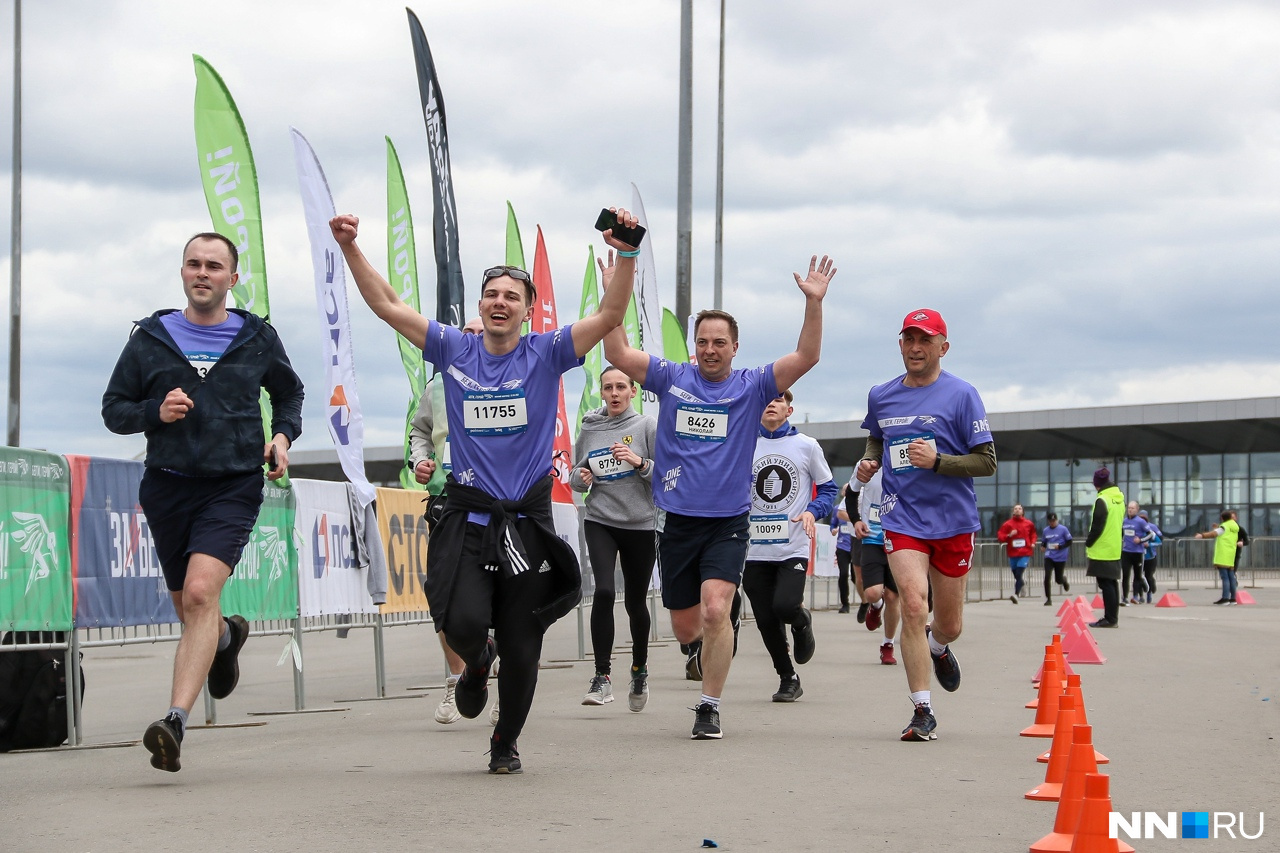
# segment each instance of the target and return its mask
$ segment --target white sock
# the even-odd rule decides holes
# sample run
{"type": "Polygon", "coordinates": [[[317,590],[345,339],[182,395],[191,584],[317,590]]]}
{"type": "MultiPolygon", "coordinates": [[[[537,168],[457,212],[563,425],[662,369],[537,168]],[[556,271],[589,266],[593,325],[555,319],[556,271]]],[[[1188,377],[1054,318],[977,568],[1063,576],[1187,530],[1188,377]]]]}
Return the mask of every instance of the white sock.
{"type": "Polygon", "coordinates": [[[883,645],[894,646],[895,641],[893,637],[885,637],[883,645]]]}
{"type": "Polygon", "coordinates": [[[930,706],[930,701],[931,691],[925,690],[910,693],[911,702],[916,705],[921,705],[930,706]]]}
{"type": "Polygon", "coordinates": [[[712,697],[702,693],[701,697],[700,704],[707,704],[718,710],[720,706],[720,697],[712,697]]]}
{"type": "Polygon", "coordinates": [[[446,684],[456,686],[462,674],[449,674],[446,679],[446,684]]]}
{"type": "Polygon", "coordinates": [[[871,605],[871,608],[879,610],[883,608],[884,604],[884,600],[882,599],[871,605]]]}
{"type": "Polygon", "coordinates": [[[224,617],[222,623],[222,631],[219,637],[217,647],[217,651],[224,651],[229,647],[231,640],[231,636],[230,625],[224,617]]]}
{"type": "Polygon", "coordinates": [[[927,635],[930,649],[933,655],[941,655],[946,651],[947,646],[938,642],[931,631],[927,635]]]}

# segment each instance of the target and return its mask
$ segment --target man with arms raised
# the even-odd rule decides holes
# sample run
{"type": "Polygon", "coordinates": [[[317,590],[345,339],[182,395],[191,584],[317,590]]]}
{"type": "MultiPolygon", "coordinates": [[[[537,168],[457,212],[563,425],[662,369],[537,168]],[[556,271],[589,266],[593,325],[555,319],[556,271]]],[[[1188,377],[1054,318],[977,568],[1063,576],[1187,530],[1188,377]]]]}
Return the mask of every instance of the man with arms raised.
{"type": "Polygon", "coordinates": [[[729,610],[741,578],[748,547],[753,458],[761,416],[768,405],[818,363],[821,347],[823,298],[836,271],[831,260],[813,255],[807,277],[793,276],[805,299],[804,319],[796,350],[763,367],[735,370],[731,365],[738,348],[738,326],[732,315],[715,309],[699,312],[695,324],[695,364],[662,360],[630,347],[620,327],[605,337],[605,358],[659,397],[660,408],[654,455],[655,468],[653,487],[655,504],[665,515],[659,527],[659,564],[662,575],[664,605],[671,613],[672,627],[679,642],[689,644],[702,639],[701,660],[703,694],[695,711],[692,739],[719,739],[721,735],[719,708],[735,645],[729,610]]]}
{"type": "Polygon", "coordinates": [[[902,622],[901,650],[915,713],[900,737],[905,741],[936,740],[936,722],[931,706],[929,658],[940,685],[951,693],[960,686],[960,667],[948,645],[961,635],[967,573],[971,567],[974,533],[981,529],[972,477],[992,475],[997,467],[994,446],[982,400],[971,385],[941,369],[941,360],[949,350],[946,324],[936,310],[922,309],[905,316],[899,343],[906,373],[869,391],[867,416],[862,426],[870,432],[866,450],[855,474],[864,483],[883,465],[883,491],[880,519],[885,535],[884,546],[899,593],[902,622]],[[933,623],[927,625],[930,584],[933,592],[933,623]]]}
{"type": "Polygon", "coordinates": [[[239,675],[237,658],[250,630],[243,616],[221,617],[220,594],[251,535],[262,503],[262,464],[270,464],[269,480],[282,478],[288,465],[288,449],[302,431],[303,386],[289,362],[276,331],[262,317],[226,306],[226,296],[238,280],[236,246],[223,235],[210,232],[194,235],[184,249],[181,277],[188,304],[184,310],[162,310],[139,322],[118,360],[102,401],[102,415],[107,428],[119,434],[146,433],[145,471],[139,489],[139,502],[148,520],[162,570],[183,630],[175,655],[170,708],[165,717],[149,726],[143,738],[154,768],[177,773],[188,715],[207,677],[209,695],[222,700],[235,688],[239,675]],[[267,389],[272,407],[271,440],[265,446],[259,388],[267,389]]]}
{"type": "MultiPolygon", "coordinates": [[[[605,232],[605,241],[621,253],[615,282],[595,313],[551,333],[521,335],[522,324],[530,318],[536,292],[528,272],[503,265],[484,271],[479,306],[483,335],[469,335],[424,317],[406,305],[356,246],[358,218],[341,214],[329,222],[362,296],[376,315],[424,351],[424,357],[438,368],[444,386],[454,481],[444,487],[445,509],[431,531],[426,587],[434,622],[466,666],[455,688],[456,709],[466,718],[474,718],[485,708],[490,667],[500,651],[503,662],[499,687],[502,712],[491,740],[489,772],[514,774],[522,769],[515,744],[532,706],[544,631],[581,599],[581,574],[573,550],[556,535],[551,518],[551,463],[560,375],[581,364],[585,354],[621,321],[632,293],[636,250],[605,232]]],[[[628,227],[635,225],[635,217],[620,208],[616,215],[628,227]]]]}

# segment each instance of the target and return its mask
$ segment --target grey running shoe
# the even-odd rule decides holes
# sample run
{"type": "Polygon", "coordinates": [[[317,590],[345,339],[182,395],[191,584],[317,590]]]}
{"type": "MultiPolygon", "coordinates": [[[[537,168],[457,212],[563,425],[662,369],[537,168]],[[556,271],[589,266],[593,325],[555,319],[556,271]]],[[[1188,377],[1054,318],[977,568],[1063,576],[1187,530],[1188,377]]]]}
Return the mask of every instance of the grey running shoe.
{"type": "Polygon", "coordinates": [[[903,730],[900,740],[905,741],[927,741],[936,740],[936,721],[929,705],[916,705],[910,724],[903,730]]]}
{"type": "Polygon", "coordinates": [[[641,712],[646,706],[649,692],[647,682],[647,667],[633,668],[631,672],[631,682],[628,700],[630,710],[634,712],[641,712]]]}
{"type": "Polygon", "coordinates": [[[489,773],[494,774],[517,774],[522,772],[522,765],[514,742],[508,743],[499,739],[496,732],[491,738],[489,773]]]}
{"type": "Polygon", "coordinates": [[[790,703],[794,702],[803,695],[803,690],[798,675],[794,675],[782,677],[778,691],[772,697],[772,701],[776,703],[790,703]]]}
{"type": "Polygon", "coordinates": [[[151,754],[150,762],[154,768],[170,772],[177,772],[181,769],[180,758],[180,747],[183,737],[183,724],[176,713],[170,713],[163,719],[152,723],[144,734],[143,745],[151,754]]]}
{"type": "Polygon", "coordinates": [[[226,649],[216,652],[207,677],[209,695],[215,699],[225,699],[235,688],[239,679],[238,655],[249,634],[248,622],[241,615],[234,615],[225,619],[231,634],[229,643],[226,649]]]}
{"type": "Polygon", "coordinates": [[[722,734],[718,709],[707,703],[703,703],[692,709],[695,713],[695,722],[692,730],[691,739],[703,740],[708,739],[721,739],[722,734]]]}
{"type": "Polygon", "coordinates": [[[589,689],[582,701],[582,705],[603,705],[614,701],[610,677],[606,674],[596,673],[590,683],[589,689]]]}
{"type": "MultiPolygon", "coordinates": [[[[931,653],[935,677],[941,687],[948,692],[955,692],[961,684],[961,668],[948,645],[940,655],[931,653]]],[[[926,632],[931,635],[931,627],[927,627],[926,632]]]]}

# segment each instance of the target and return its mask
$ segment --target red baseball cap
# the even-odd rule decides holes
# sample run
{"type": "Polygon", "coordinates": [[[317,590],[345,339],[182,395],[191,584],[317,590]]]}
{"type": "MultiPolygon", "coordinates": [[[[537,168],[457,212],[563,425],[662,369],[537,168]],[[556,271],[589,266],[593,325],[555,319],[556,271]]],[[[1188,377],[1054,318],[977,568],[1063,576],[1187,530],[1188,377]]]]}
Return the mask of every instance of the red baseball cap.
{"type": "Polygon", "coordinates": [[[941,315],[937,311],[930,309],[921,309],[909,312],[904,319],[901,331],[905,331],[910,328],[919,329],[927,334],[947,336],[947,326],[941,315]]]}

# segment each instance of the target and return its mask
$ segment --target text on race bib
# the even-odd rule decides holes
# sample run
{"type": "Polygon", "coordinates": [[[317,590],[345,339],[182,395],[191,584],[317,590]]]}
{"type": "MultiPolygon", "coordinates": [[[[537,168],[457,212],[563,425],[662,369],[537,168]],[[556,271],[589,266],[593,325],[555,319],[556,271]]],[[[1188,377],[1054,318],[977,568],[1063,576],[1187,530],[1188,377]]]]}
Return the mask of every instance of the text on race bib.
{"type": "Polygon", "coordinates": [[[612,481],[636,474],[636,469],[627,462],[615,459],[610,448],[601,448],[588,454],[588,462],[594,480],[612,481]]]}
{"type": "Polygon", "coordinates": [[[1026,546],[1026,539],[1017,538],[1019,539],[1014,539],[1010,542],[1014,548],[1022,548],[1026,546]]]}
{"type": "Polygon", "coordinates": [[[528,425],[526,401],[522,388],[509,391],[493,392],[466,392],[463,399],[464,429],[468,434],[478,436],[493,436],[514,434],[524,432],[528,425]]]}
{"type": "Polygon", "coordinates": [[[789,519],[784,513],[775,515],[749,515],[751,545],[783,544],[789,542],[789,519]]]}
{"type": "Polygon", "coordinates": [[[885,450],[889,453],[891,470],[896,473],[905,473],[921,470],[912,465],[908,452],[909,444],[918,439],[923,439],[928,446],[936,452],[937,449],[935,435],[930,432],[899,437],[891,440],[885,450]]]}
{"type": "Polygon", "coordinates": [[[726,440],[729,420],[728,406],[700,405],[681,403],[677,405],[675,431],[680,438],[692,440],[722,442],[726,440]]]}
{"type": "Polygon", "coordinates": [[[447,436],[446,438],[440,462],[441,468],[446,474],[452,471],[451,452],[451,444],[447,436]]]}

